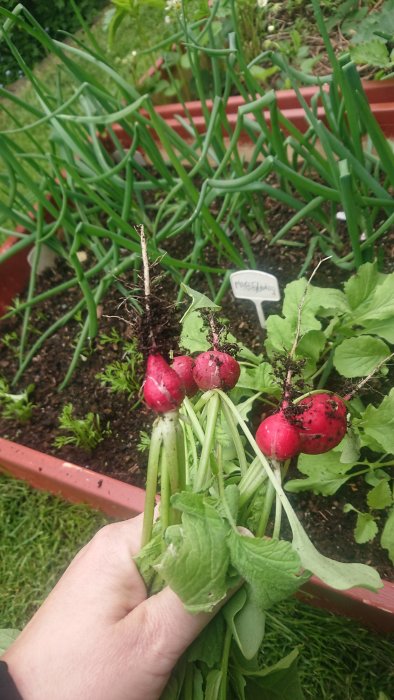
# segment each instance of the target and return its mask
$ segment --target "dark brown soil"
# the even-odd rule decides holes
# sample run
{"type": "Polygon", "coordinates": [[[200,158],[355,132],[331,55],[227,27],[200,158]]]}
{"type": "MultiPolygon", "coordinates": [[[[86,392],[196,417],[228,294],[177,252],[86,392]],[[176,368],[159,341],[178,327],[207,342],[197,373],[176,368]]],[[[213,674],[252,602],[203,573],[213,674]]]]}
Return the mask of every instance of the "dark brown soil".
{"type": "MultiPolygon", "coordinates": [[[[85,348],[84,356],[67,387],[59,393],[59,387],[72,357],[76,337],[80,327],[77,319],[70,322],[47,341],[26,371],[20,383],[20,389],[32,382],[35,386],[33,397],[35,406],[31,420],[22,426],[0,417],[0,434],[4,437],[139,486],[144,487],[147,453],[139,450],[141,430],[149,433],[154,417],[142,403],[130,411],[138,396],[131,400],[123,393],[113,393],[99,382],[96,376],[105,365],[121,358],[122,349],[117,342],[106,343],[101,339],[115,330],[124,338],[135,332],[136,322],[119,293],[113,288],[107,296],[100,315],[98,337],[91,346],[85,348]],[[83,417],[88,411],[99,412],[102,426],[109,421],[112,433],[90,453],[73,446],[56,449],[53,444],[55,437],[61,434],[58,427],[58,418],[63,406],[70,402],[74,405],[76,417],[83,417]]],[[[352,513],[343,516],[343,505],[349,501],[361,510],[366,508],[362,481],[355,481],[331,498],[320,498],[307,494],[290,497],[310,537],[322,552],[340,560],[373,563],[384,577],[394,580],[394,571],[385,551],[375,544],[356,545],[353,538],[354,517],[352,513]]],[[[261,351],[264,333],[259,328],[254,307],[247,302],[235,301],[228,294],[222,303],[232,332],[253,350],[261,351]]],[[[282,290],[286,282],[293,279],[300,266],[300,253],[297,249],[268,248],[262,237],[254,236],[253,245],[261,261],[261,268],[278,276],[282,290]]],[[[56,319],[80,298],[80,289],[71,289],[54,302],[45,302],[40,305],[39,313],[33,312],[30,321],[32,341],[41,333],[51,319],[56,319]]],[[[0,342],[0,375],[10,382],[18,366],[15,349],[0,342]]],[[[317,284],[336,285],[349,275],[328,262],[316,280],[317,284]]],[[[160,281],[160,287],[156,290],[164,309],[164,303],[173,304],[177,291],[170,277],[165,275],[160,281]]],[[[41,277],[41,289],[48,289],[60,280],[64,280],[67,270],[63,264],[54,270],[46,271],[41,277]]],[[[176,344],[176,327],[163,325],[164,311],[161,320],[166,352],[176,344]]],[[[19,320],[12,319],[2,323],[2,339],[18,328],[19,320]]],[[[267,305],[266,312],[279,312],[279,305],[267,305]]],[[[304,239],[308,233],[300,228],[299,237],[304,239]]],[[[280,216],[274,207],[271,216],[280,216]]]]}

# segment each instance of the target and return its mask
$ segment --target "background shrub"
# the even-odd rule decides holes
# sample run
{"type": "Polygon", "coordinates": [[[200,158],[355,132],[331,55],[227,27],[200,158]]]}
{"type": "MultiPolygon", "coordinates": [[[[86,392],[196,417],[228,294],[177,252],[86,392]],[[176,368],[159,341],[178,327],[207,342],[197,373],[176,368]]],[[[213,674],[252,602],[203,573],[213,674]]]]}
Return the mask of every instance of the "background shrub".
{"type": "MultiPolygon", "coordinates": [[[[73,8],[73,4],[68,0],[52,0],[48,3],[37,0],[24,0],[23,4],[52,37],[60,39],[64,36],[63,32],[74,32],[80,28],[79,18],[73,8]]],[[[25,32],[15,28],[12,34],[14,43],[27,63],[31,67],[45,55],[44,47],[25,32]]],[[[8,47],[2,42],[0,53],[0,84],[9,84],[23,76],[22,72],[8,47]]],[[[78,0],[78,9],[81,14],[88,22],[92,22],[98,15],[101,8],[107,4],[109,0],[78,0]]],[[[11,12],[18,3],[18,0],[2,0],[1,6],[11,12]]]]}

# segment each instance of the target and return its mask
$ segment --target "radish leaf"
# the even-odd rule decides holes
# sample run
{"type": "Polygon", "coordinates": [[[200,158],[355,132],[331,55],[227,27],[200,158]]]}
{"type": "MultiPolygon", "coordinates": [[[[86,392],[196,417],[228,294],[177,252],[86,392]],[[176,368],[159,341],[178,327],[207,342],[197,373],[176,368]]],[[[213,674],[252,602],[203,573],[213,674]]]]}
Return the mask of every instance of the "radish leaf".
{"type": "Polygon", "coordinates": [[[390,349],[385,342],[378,338],[371,336],[360,336],[346,339],[337,347],[334,353],[334,366],[341,375],[347,378],[368,376],[377,366],[381,362],[390,355],[390,349]]]}

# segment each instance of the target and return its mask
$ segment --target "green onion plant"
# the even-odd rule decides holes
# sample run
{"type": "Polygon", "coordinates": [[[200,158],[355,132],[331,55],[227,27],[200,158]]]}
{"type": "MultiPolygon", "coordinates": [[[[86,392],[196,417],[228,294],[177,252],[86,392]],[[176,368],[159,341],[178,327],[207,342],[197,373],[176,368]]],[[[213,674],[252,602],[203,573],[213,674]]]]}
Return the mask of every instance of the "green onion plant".
{"type": "MultiPolygon", "coordinates": [[[[162,268],[178,285],[192,283],[196,274],[205,276],[207,291],[218,302],[228,287],[229,269],[258,266],[251,239],[255,232],[262,232],[271,246],[299,246],[304,252],[303,275],[317,249],[330,256],[336,265],[351,269],[381,253],[385,234],[394,222],[394,202],[390,190],[394,181],[394,153],[373,116],[354,65],[345,57],[339,61],[332,50],[317,0],[313,2],[318,27],[331,60],[332,74],[314,78],[289,67],[283,54],[267,51],[247,63],[241,45],[236,3],[229,0],[231,18],[225,38],[215,29],[220,19],[220,4],[218,0],[188,21],[186,4],[178,16],[179,28],[161,47],[181,44],[190,65],[201,109],[198,117],[184,101],[184,116],[176,117],[188,136],[182,136],[156,110],[150,95],[142,92],[120,75],[114,64],[100,54],[98,46],[66,43],[52,39],[23,5],[18,4],[12,12],[0,7],[1,36],[34,89],[35,104],[1,88],[0,93],[12,125],[0,133],[0,233],[11,234],[19,226],[16,245],[0,255],[0,264],[22,249],[33,246],[32,267],[26,296],[17,309],[24,315],[19,346],[18,380],[46,339],[79,312],[83,317],[79,337],[62,385],[69,381],[86,342],[98,335],[97,308],[112,285],[139,311],[138,292],[141,252],[137,226],[144,225],[148,240],[149,259],[159,261],[162,268]],[[265,91],[253,69],[268,63],[285,72],[305,111],[307,129],[303,134],[280,109],[274,91],[265,91]],[[49,84],[35,75],[13,44],[12,31],[16,26],[36,39],[59,63],[56,82],[49,84]],[[31,308],[73,286],[80,288],[80,301],[63,313],[34,342],[28,330],[31,308]],[[36,291],[41,250],[46,245],[69,266],[70,277],[41,294],[36,291]],[[268,197],[283,204],[290,213],[286,224],[274,233],[269,225],[268,197]],[[243,98],[233,124],[227,107],[234,92],[243,98]],[[291,235],[301,221],[310,231],[304,243],[291,235]],[[308,104],[299,88],[314,83],[317,91],[308,104]],[[340,236],[337,211],[345,212],[348,236],[340,236]],[[202,65],[209,66],[212,87],[206,88],[202,65]],[[37,137],[38,130],[47,130],[46,146],[37,137]],[[21,150],[18,139],[22,134],[27,145],[21,150]],[[325,118],[321,120],[318,105],[324,106],[325,118]],[[82,264],[80,252],[87,253],[87,261],[82,264]],[[123,273],[133,283],[125,286],[123,273]],[[217,260],[212,264],[212,246],[217,260]]],[[[163,68],[171,79],[170,67],[163,68]]]]}

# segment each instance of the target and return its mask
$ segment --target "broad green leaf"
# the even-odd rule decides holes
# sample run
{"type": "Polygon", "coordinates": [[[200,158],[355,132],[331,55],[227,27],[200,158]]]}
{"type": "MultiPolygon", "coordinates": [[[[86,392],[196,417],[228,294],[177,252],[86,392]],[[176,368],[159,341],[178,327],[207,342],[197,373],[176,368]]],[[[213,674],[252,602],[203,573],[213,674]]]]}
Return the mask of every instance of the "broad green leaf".
{"type": "Polygon", "coordinates": [[[386,67],[390,62],[387,46],[384,41],[377,39],[371,39],[373,40],[353,45],[349,47],[350,56],[353,62],[357,64],[368,64],[377,67],[386,67]]]}
{"type": "Polygon", "coordinates": [[[394,389],[391,389],[390,393],[382,400],[381,404],[377,407],[370,405],[366,408],[361,419],[355,419],[355,423],[363,432],[361,433],[362,443],[372,449],[377,445],[382,449],[378,450],[390,454],[394,454],[394,389]]]}
{"type": "Polygon", "coordinates": [[[385,509],[391,505],[393,501],[392,492],[387,480],[383,479],[375,486],[369,492],[367,496],[367,503],[369,507],[373,510],[385,509]]]}
{"type": "Polygon", "coordinates": [[[223,640],[225,632],[225,622],[222,614],[217,614],[209,623],[207,627],[203,630],[189,648],[187,652],[187,659],[189,662],[202,661],[210,668],[219,666],[222,658],[223,644],[223,640]]]}
{"type": "Polygon", "coordinates": [[[300,454],[298,458],[297,467],[300,472],[307,475],[308,479],[295,479],[288,481],[285,485],[286,491],[294,493],[309,490],[316,494],[329,495],[333,495],[352,476],[346,472],[351,470],[354,465],[351,463],[345,464],[341,462],[341,453],[335,449],[323,454],[315,455],[300,454]]]}
{"type": "Polygon", "coordinates": [[[310,304],[312,306],[319,312],[323,311],[332,313],[324,313],[324,316],[337,315],[338,312],[344,313],[349,310],[348,302],[344,293],[340,289],[316,287],[311,285],[312,294],[310,304]]]}
{"type": "Polygon", "coordinates": [[[326,345],[326,338],[323,332],[318,330],[310,330],[305,333],[297,344],[296,354],[296,358],[304,358],[306,362],[303,372],[305,379],[315,372],[318,360],[326,345]]]}
{"type": "Polygon", "coordinates": [[[294,339],[295,327],[293,323],[288,319],[284,319],[277,315],[271,315],[267,318],[266,325],[267,337],[265,343],[266,350],[269,357],[273,355],[290,349],[294,339]]]}
{"type": "Polygon", "coordinates": [[[255,657],[261,645],[264,636],[265,628],[265,613],[253,602],[245,586],[238,591],[232,597],[223,610],[223,614],[244,657],[249,660],[255,657]]]}
{"type": "Polygon", "coordinates": [[[315,547],[304,530],[294,511],[286,505],[286,511],[293,534],[293,547],[299,554],[303,567],[316,575],[325,583],[335,589],[340,590],[356,587],[363,587],[375,591],[381,587],[382,583],[379,574],[371,567],[363,564],[353,563],[344,563],[333,560],[321,554],[315,547]]]}
{"type": "MultiPolygon", "coordinates": [[[[394,34],[394,4],[393,0],[386,0],[380,5],[375,8],[376,10],[379,6],[379,11],[366,14],[362,22],[354,22],[354,18],[351,14],[351,21],[345,31],[353,30],[352,42],[354,44],[376,39],[376,31],[387,33],[389,36],[394,34]]],[[[358,14],[356,18],[358,20],[358,14]]]]}
{"type": "Polygon", "coordinates": [[[271,365],[267,362],[261,362],[261,364],[252,368],[241,364],[241,372],[240,377],[237,383],[237,388],[244,388],[251,389],[255,392],[272,393],[277,393],[280,391],[280,387],[275,379],[271,365]]]}
{"type": "Polygon", "coordinates": [[[302,357],[309,358],[316,363],[319,359],[322,352],[326,344],[326,338],[324,332],[317,330],[312,330],[305,333],[301,338],[297,346],[296,355],[302,357]]]}
{"type": "Polygon", "coordinates": [[[187,314],[184,318],[182,325],[182,329],[180,339],[180,346],[191,353],[198,352],[203,352],[207,350],[211,347],[207,339],[207,330],[204,324],[204,322],[199,312],[195,311],[187,314]]]}
{"type": "Polygon", "coordinates": [[[344,312],[348,310],[348,305],[345,294],[338,289],[317,287],[307,283],[306,279],[300,279],[288,284],[285,289],[283,307],[283,315],[296,323],[298,318],[298,309],[304,295],[306,287],[308,287],[302,306],[301,313],[301,327],[302,331],[320,328],[320,323],[318,326],[315,317],[319,311],[332,309],[336,314],[339,310],[344,312]]]}
{"type": "Polygon", "coordinates": [[[383,529],[381,537],[381,545],[383,548],[388,550],[389,557],[394,565],[394,507],[390,513],[386,522],[383,529]]]}
{"type": "Polygon", "coordinates": [[[0,654],[1,656],[16,639],[20,633],[20,631],[16,629],[8,628],[0,629],[0,654]]]}
{"type": "Polygon", "coordinates": [[[382,480],[390,481],[391,479],[388,473],[381,469],[377,469],[375,468],[370,471],[364,475],[365,482],[369,485],[374,487],[382,480]]]}
{"type": "Polygon", "coordinates": [[[381,320],[394,317],[394,273],[386,276],[384,280],[377,286],[372,294],[368,299],[368,304],[360,308],[355,315],[355,322],[363,324],[365,321],[374,320],[381,320]]]}
{"type": "Polygon", "coordinates": [[[366,376],[372,372],[377,366],[381,362],[390,355],[390,350],[386,343],[378,338],[371,336],[360,336],[346,339],[335,349],[333,361],[334,366],[339,373],[346,378],[361,377],[366,376]]]}
{"type": "Polygon", "coordinates": [[[255,671],[251,671],[241,668],[247,682],[245,695],[248,700],[304,700],[304,696],[298,674],[298,660],[299,650],[296,648],[274,665],[255,671]]]}
{"type": "Polygon", "coordinates": [[[348,302],[351,309],[355,309],[365,302],[368,297],[371,296],[379,281],[379,277],[376,263],[364,263],[357,271],[344,285],[345,294],[348,302]]]}
{"type": "Polygon", "coordinates": [[[305,581],[304,577],[299,575],[300,571],[300,562],[290,543],[283,540],[269,540],[245,536],[236,533],[232,530],[229,535],[228,542],[230,553],[231,563],[241,576],[250,585],[251,599],[263,610],[267,610],[275,603],[291,595],[305,581]]]}
{"type": "Polygon", "coordinates": [[[182,525],[169,526],[165,533],[166,549],[155,568],[165,581],[182,600],[187,610],[193,613],[204,611],[211,611],[216,604],[225,597],[228,585],[227,571],[229,564],[229,553],[224,543],[230,526],[222,519],[213,506],[199,494],[186,493],[174,495],[172,502],[174,507],[182,510],[182,525]]]}
{"type": "Polygon", "coordinates": [[[376,335],[390,343],[394,343],[394,317],[389,317],[391,318],[381,320],[377,320],[365,321],[363,324],[363,330],[359,331],[363,334],[376,335]]]}
{"type": "Polygon", "coordinates": [[[368,513],[358,513],[357,516],[356,527],[355,525],[354,533],[355,541],[359,544],[363,544],[370,541],[374,539],[378,531],[378,527],[372,515],[368,513]]]}
{"type": "Polygon", "coordinates": [[[181,320],[182,323],[188,315],[193,312],[199,310],[208,308],[219,311],[221,307],[213,302],[205,295],[197,291],[192,289],[186,285],[182,283],[181,286],[184,291],[192,298],[192,302],[181,320]]]}
{"type": "Polygon", "coordinates": [[[301,332],[302,334],[310,330],[320,330],[321,324],[316,317],[316,312],[321,306],[321,301],[324,295],[320,295],[320,289],[315,296],[314,292],[318,289],[309,285],[303,302],[302,302],[307,284],[306,279],[300,279],[286,285],[283,304],[283,314],[285,318],[289,320],[295,330],[297,323],[299,306],[302,301],[301,321],[301,332]]]}
{"type": "Polygon", "coordinates": [[[360,454],[360,439],[358,434],[351,425],[347,431],[346,435],[343,439],[335,449],[335,452],[340,452],[340,462],[343,464],[353,464],[358,461],[360,454]]]}

